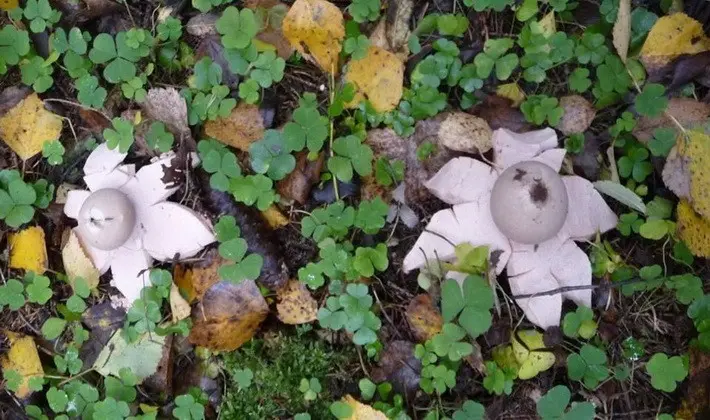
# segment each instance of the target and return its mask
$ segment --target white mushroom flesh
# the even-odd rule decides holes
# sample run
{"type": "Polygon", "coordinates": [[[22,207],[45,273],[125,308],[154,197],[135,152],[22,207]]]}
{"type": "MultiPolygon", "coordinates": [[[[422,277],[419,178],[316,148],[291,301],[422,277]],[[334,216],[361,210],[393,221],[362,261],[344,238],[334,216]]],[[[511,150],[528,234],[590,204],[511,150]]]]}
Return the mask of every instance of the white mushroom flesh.
{"type": "Polygon", "coordinates": [[[134,230],[136,219],[136,214],[134,206],[128,197],[121,191],[109,188],[99,190],[91,194],[84,202],[79,212],[78,219],[78,228],[83,239],[96,248],[103,250],[112,250],[118,248],[128,240],[134,230]]]}
{"type": "Polygon", "coordinates": [[[517,242],[525,244],[539,244],[551,238],[557,234],[565,222],[568,210],[568,198],[564,183],[557,172],[543,163],[535,161],[524,161],[511,166],[501,173],[493,186],[490,203],[493,220],[500,231],[511,240],[517,242]]]}

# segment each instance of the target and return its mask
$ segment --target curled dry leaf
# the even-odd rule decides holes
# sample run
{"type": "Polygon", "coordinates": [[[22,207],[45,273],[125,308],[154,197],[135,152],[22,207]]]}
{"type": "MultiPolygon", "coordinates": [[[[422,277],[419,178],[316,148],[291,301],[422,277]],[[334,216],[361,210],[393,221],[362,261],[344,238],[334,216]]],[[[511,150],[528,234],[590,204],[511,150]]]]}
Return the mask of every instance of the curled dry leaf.
{"type": "Polygon", "coordinates": [[[370,41],[372,45],[382,48],[393,53],[404,62],[407,58],[409,54],[408,42],[411,32],[409,28],[409,22],[411,18],[414,6],[412,0],[401,0],[388,3],[386,16],[380,20],[370,35],[370,41]]]}
{"type": "Polygon", "coordinates": [[[18,103],[0,118],[0,137],[22,160],[26,160],[41,152],[45,142],[59,139],[62,128],[62,118],[44,108],[44,103],[35,92],[18,102],[18,103]]]}
{"type": "Polygon", "coordinates": [[[268,226],[272,229],[277,229],[288,225],[289,221],[288,219],[281,211],[276,205],[272,205],[261,213],[264,219],[268,226]]]}
{"type": "Polygon", "coordinates": [[[250,280],[245,280],[238,284],[226,282],[218,282],[207,290],[201,302],[194,308],[192,313],[193,327],[190,333],[189,339],[191,343],[217,351],[233,351],[252,338],[268,313],[268,306],[255,282],[250,280]]]}
{"type": "Polygon", "coordinates": [[[710,105],[690,98],[671,98],[665,112],[656,118],[641,117],[633,131],[634,136],[644,143],[650,140],[653,136],[653,132],[659,128],[675,128],[676,126],[670,117],[672,117],[685,128],[688,129],[705,124],[710,116],[710,105]]]}
{"type": "Polygon", "coordinates": [[[679,237],[683,240],[694,255],[705,258],[710,257],[710,224],[707,219],[700,216],[686,200],[681,200],[677,206],[677,226],[679,237]]]}
{"type": "Polygon", "coordinates": [[[352,408],[353,412],[349,419],[354,420],[387,420],[388,418],[385,414],[378,410],[373,409],[371,406],[361,403],[353,398],[351,395],[347,395],[343,399],[343,401],[352,408]]]}
{"type": "Polygon", "coordinates": [[[90,289],[94,289],[99,285],[100,273],[87,254],[74,230],[70,229],[67,232],[68,239],[62,249],[62,258],[65,271],[71,285],[73,285],[76,278],[82,278],[90,289]]]}
{"type": "Polygon", "coordinates": [[[338,60],[345,35],[345,31],[342,12],[338,7],[325,0],[296,0],[285,17],[282,24],[283,34],[293,47],[305,57],[319,65],[325,71],[335,75],[338,71],[338,60]]]}
{"type": "Polygon", "coordinates": [[[479,104],[470,109],[469,112],[482,118],[487,121],[492,130],[503,128],[520,133],[532,130],[532,126],[527,121],[521,111],[516,107],[511,99],[496,95],[489,95],[479,104]]]}
{"type": "Polygon", "coordinates": [[[710,40],[705,34],[701,24],[683,13],[675,13],[670,15],[659,18],[650,31],[640,53],[640,59],[651,77],[665,65],[674,59],[684,54],[696,54],[710,49],[710,40]]]}
{"type": "Polygon", "coordinates": [[[277,293],[279,301],[277,305],[278,318],[282,323],[294,325],[308,323],[317,319],[318,304],[303,283],[291,278],[284,288],[280,289],[277,293]]]}
{"type": "Polygon", "coordinates": [[[19,388],[14,394],[20,399],[24,399],[31,395],[32,391],[29,386],[29,381],[34,378],[39,378],[43,377],[44,373],[41,361],[33,338],[31,337],[5,330],[3,333],[10,342],[10,349],[6,354],[0,357],[0,364],[2,367],[4,376],[9,371],[14,371],[20,374],[22,378],[19,388]]]}
{"type": "Polygon", "coordinates": [[[612,30],[613,40],[613,44],[619,56],[623,62],[626,62],[630,40],[631,32],[631,9],[630,0],[620,0],[617,14],[617,18],[612,30]]]}
{"type": "Polygon", "coordinates": [[[187,106],[184,99],[175,88],[154,88],[149,90],[145,101],[141,103],[141,107],[146,116],[154,120],[160,121],[166,124],[167,128],[177,137],[183,136],[190,137],[190,129],[188,125],[187,106]]]}
{"type": "Polygon", "coordinates": [[[264,137],[264,122],[258,106],[242,102],[235,108],[234,108],[228,117],[206,122],[204,127],[205,135],[220,141],[225,144],[246,152],[248,151],[251,144],[264,137]]]}
{"type": "Polygon", "coordinates": [[[201,13],[189,19],[186,25],[186,29],[189,34],[201,38],[210,35],[218,35],[215,25],[217,20],[219,19],[219,15],[212,13],[201,13]]]}
{"type": "Polygon", "coordinates": [[[420,342],[424,342],[440,332],[443,324],[443,320],[441,315],[432,302],[431,297],[427,294],[421,294],[416,296],[411,300],[406,309],[406,316],[413,334],[416,339],[420,342]]]}
{"type": "Polygon", "coordinates": [[[8,235],[9,259],[9,267],[28,271],[32,271],[37,274],[43,274],[47,269],[47,254],[44,230],[38,226],[33,226],[12,234],[8,235]]]}
{"type": "Polygon", "coordinates": [[[345,80],[354,84],[357,88],[357,92],[353,100],[347,105],[352,108],[357,107],[360,102],[365,99],[369,100],[376,112],[385,113],[396,108],[402,96],[403,88],[404,65],[395,55],[381,48],[374,46],[370,46],[366,56],[360,60],[352,59],[348,65],[345,80]]]}
{"type": "Polygon", "coordinates": [[[135,374],[138,379],[139,383],[155,373],[163,356],[163,349],[167,338],[152,334],[146,333],[140,337],[133,343],[129,343],[125,340],[122,330],[117,330],[111,339],[103,349],[94,363],[93,368],[99,373],[104,376],[112,375],[118,377],[121,369],[128,368],[135,374]]]}
{"type": "Polygon", "coordinates": [[[280,195],[287,199],[294,200],[300,204],[306,204],[311,190],[313,186],[320,182],[320,176],[325,160],[325,155],[322,151],[315,160],[309,160],[307,151],[303,151],[296,154],[296,167],[287,177],[277,183],[276,187],[280,195]]]}
{"type": "Polygon", "coordinates": [[[172,317],[172,321],[175,322],[188,318],[191,314],[191,309],[190,305],[187,301],[181,294],[179,288],[174,284],[172,284],[170,292],[170,304],[172,317]]]}
{"type": "Polygon", "coordinates": [[[590,102],[580,95],[571,95],[560,98],[560,105],[563,109],[564,113],[557,127],[563,134],[568,135],[575,133],[583,133],[589,128],[596,115],[596,110],[590,102]]]}

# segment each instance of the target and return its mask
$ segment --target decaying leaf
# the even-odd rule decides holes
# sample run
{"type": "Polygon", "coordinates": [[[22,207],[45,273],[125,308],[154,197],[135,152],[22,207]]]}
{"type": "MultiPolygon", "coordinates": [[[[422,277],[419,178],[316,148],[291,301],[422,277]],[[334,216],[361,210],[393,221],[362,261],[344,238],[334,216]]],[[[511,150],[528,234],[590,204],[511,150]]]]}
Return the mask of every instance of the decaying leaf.
{"type": "Polygon", "coordinates": [[[268,313],[268,306],[255,282],[250,280],[245,280],[238,284],[223,282],[216,283],[206,291],[202,300],[192,311],[193,328],[190,333],[189,339],[191,343],[217,351],[233,351],[251,339],[268,313]]]}
{"type": "Polygon", "coordinates": [[[547,370],[555,364],[555,356],[552,352],[545,350],[539,350],[546,348],[542,334],[534,330],[523,330],[511,334],[511,343],[514,357],[520,367],[518,373],[518,377],[523,380],[533,378],[539,373],[547,370]]]}
{"type": "Polygon", "coordinates": [[[213,121],[207,121],[204,128],[206,136],[216,139],[225,144],[246,152],[249,150],[249,146],[254,142],[262,138],[264,134],[264,122],[258,106],[242,102],[225,118],[219,118],[213,121]]]}
{"type": "Polygon", "coordinates": [[[659,128],[676,128],[675,124],[670,117],[672,117],[687,130],[705,124],[710,117],[710,105],[691,98],[671,98],[665,112],[656,118],[641,117],[638,121],[633,133],[639,140],[645,143],[653,137],[653,132],[659,128]]]}
{"type": "Polygon", "coordinates": [[[481,118],[462,112],[454,112],[445,114],[438,131],[438,143],[451,150],[461,152],[473,154],[484,153],[491,149],[492,145],[491,141],[492,135],[492,131],[487,122],[481,118]]]}
{"type": "Polygon", "coordinates": [[[571,95],[560,98],[559,104],[563,108],[564,113],[557,127],[563,134],[568,135],[575,133],[584,133],[590,126],[596,115],[596,110],[590,102],[580,95],[571,95]]]}
{"type": "Polygon", "coordinates": [[[191,314],[191,309],[190,305],[187,301],[181,294],[179,288],[174,284],[172,284],[170,292],[170,303],[172,318],[173,322],[177,322],[183,319],[188,318],[191,314]]]}
{"type": "Polygon", "coordinates": [[[613,44],[619,56],[623,62],[626,62],[630,40],[631,32],[631,9],[630,0],[620,0],[617,14],[617,18],[612,30],[613,40],[613,44]]]}
{"type": "Polygon", "coordinates": [[[710,224],[707,220],[696,213],[692,206],[686,200],[682,200],[678,203],[677,210],[677,225],[679,237],[683,240],[694,255],[702,257],[710,257],[710,224]]]}
{"type": "Polygon", "coordinates": [[[364,99],[369,100],[375,110],[382,113],[390,111],[396,108],[402,96],[403,88],[404,65],[395,55],[381,48],[374,46],[370,46],[366,56],[359,60],[353,59],[349,62],[345,80],[354,84],[358,88],[354,100],[347,105],[354,108],[364,99]]]}
{"type": "Polygon", "coordinates": [[[680,407],[675,414],[675,419],[681,420],[703,418],[710,410],[710,381],[707,380],[710,376],[710,355],[694,346],[691,346],[690,350],[689,367],[689,381],[680,407]]]}
{"type": "Polygon", "coordinates": [[[43,274],[47,268],[47,254],[44,230],[38,226],[33,226],[8,236],[8,245],[10,253],[9,267],[28,271],[32,271],[37,274],[43,274]]]}
{"type": "Polygon", "coordinates": [[[710,136],[700,131],[693,130],[687,132],[687,136],[679,136],[675,147],[669,156],[663,171],[663,179],[667,186],[679,197],[687,200],[692,206],[694,210],[707,220],[710,220],[710,173],[708,169],[710,162],[710,136]]]}
{"type": "Polygon", "coordinates": [[[93,290],[99,285],[100,273],[88,256],[86,252],[73,229],[67,231],[68,238],[66,243],[62,249],[62,258],[65,271],[71,285],[75,279],[80,277],[85,281],[88,287],[93,290]]]}
{"type": "Polygon", "coordinates": [[[184,99],[175,88],[154,88],[149,90],[145,101],[141,103],[141,108],[148,118],[163,122],[172,133],[179,138],[181,136],[190,136],[190,129],[188,125],[187,106],[184,99]]]}
{"type": "Polygon", "coordinates": [[[683,13],[676,13],[659,18],[654,25],[649,33],[640,53],[640,58],[648,73],[652,75],[670,61],[683,54],[695,54],[710,49],[710,40],[705,34],[701,24],[683,13]]]}
{"type": "Polygon", "coordinates": [[[411,342],[402,340],[396,340],[388,342],[385,348],[382,352],[377,366],[372,372],[372,380],[378,383],[387,381],[392,384],[395,391],[402,394],[411,395],[415,393],[419,388],[420,375],[422,366],[421,361],[415,357],[414,352],[415,345],[411,342]]]}
{"type": "Polygon", "coordinates": [[[294,49],[285,38],[282,29],[282,19],[275,18],[276,15],[283,16],[288,12],[289,7],[285,4],[278,1],[264,0],[252,0],[245,3],[245,6],[255,10],[259,8],[268,9],[268,16],[267,21],[261,31],[257,34],[256,39],[262,42],[273,46],[279,56],[285,60],[289,58],[293,53],[294,49]]]}
{"type": "Polygon", "coordinates": [[[174,281],[188,302],[192,302],[196,300],[201,300],[208,289],[219,281],[219,276],[218,271],[220,266],[226,263],[226,260],[222,259],[215,251],[208,253],[207,260],[210,262],[204,266],[197,266],[189,267],[180,264],[176,265],[174,273],[174,281]]]}
{"type": "Polygon", "coordinates": [[[163,354],[163,348],[165,344],[165,337],[146,333],[133,343],[128,343],[123,336],[122,330],[117,330],[111,339],[106,345],[94,363],[93,367],[99,373],[104,376],[112,375],[118,377],[121,369],[128,368],[134,373],[140,382],[149,377],[155,373],[162,358],[163,354]]]}
{"type": "Polygon", "coordinates": [[[374,30],[370,33],[370,41],[372,45],[382,48],[395,54],[403,62],[407,60],[409,53],[408,41],[411,33],[409,25],[414,6],[412,0],[401,0],[388,3],[386,16],[380,19],[374,30]]]}
{"type": "Polygon", "coordinates": [[[0,0],[0,9],[7,10],[11,10],[19,6],[19,0],[0,0]]]}
{"type": "Polygon", "coordinates": [[[361,403],[353,398],[352,396],[346,395],[343,399],[343,401],[352,408],[353,412],[349,419],[354,420],[387,420],[388,418],[385,414],[378,410],[373,409],[371,406],[361,403]]]}
{"type": "Polygon", "coordinates": [[[294,200],[300,204],[305,204],[313,186],[320,182],[320,176],[325,160],[325,155],[322,151],[315,160],[309,160],[307,151],[303,151],[296,154],[296,167],[287,177],[277,183],[276,188],[280,195],[284,198],[294,200]]]}
{"type": "Polygon", "coordinates": [[[0,137],[22,160],[26,160],[41,152],[45,142],[59,139],[62,128],[62,118],[44,108],[44,103],[36,93],[32,93],[21,101],[0,118],[0,137]]]}
{"type": "Polygon", "coordinates": [[[42,364],[34,340],[31,336],[26,336],[6,330],[2,333],[7,337],[10,342],[10,348],[8,352],[0,358],[0,363],[2,366],[4,376],[9,371],[14,371],[20,374],[22,378],[19,388],[15,394],[19,399],[25,399],[33,392],[30,388],[29,383],[32,378],[41,378],[44,374],[42,364]]]}
{"type": "Polygon", "coordinates": [[[431,297],[427,294],[421,294],[414,297],[408,305],[406,311],[406,316],[415,338],[420,342],[424,342],[440,332],[443,324],[443,320],[441,315],[432,302],[431,297]]]}
{"type": "Polygon", "coordinates": [[[282,24],[282,28],[284,35],[291,45],[305,57],[319,65],[323,70],[334,75],[338,73],[338,59],[345,33],[342,11],[338,7],[325,0],[297,0],[291,7],[282,24]]]}
{"type": "Polygon", "coordinates": [[[508,83],[499,85],[496,89],[496,94],[500,97],[507,98],[512,102],[511,107],[518,107],[525,99],[525,93],[520,87],[517,83],[508,83]]]}
{"type": "Polygon", "coordinates": [[[514,105],[513,101],[508,98],[496,95],[489,95],[480,103],[467,111],[482,118],[487,121],[491,129],[495,130],[501,128],[505,128],[520,133],[532,130],[532,127],[527,121],[521,111],[514,105]]]}
{"type": "Polygon", "coordinates": [[[314,321],[317,317],[318,305],[316,301],[311,295],[304,283],[292,278],[285,286],[276,293],[279,300],[277,305],[278,317],[283,323],[292,325],[308,323],[314,321]]]}
{"type": "Polygon", "coordinates": [[[281,212],[277,206],[272,205],[266,210],[262,212],[262,216],[270,228],[277,229],[288,225],[289,221],[287,217],[281,212]]]}

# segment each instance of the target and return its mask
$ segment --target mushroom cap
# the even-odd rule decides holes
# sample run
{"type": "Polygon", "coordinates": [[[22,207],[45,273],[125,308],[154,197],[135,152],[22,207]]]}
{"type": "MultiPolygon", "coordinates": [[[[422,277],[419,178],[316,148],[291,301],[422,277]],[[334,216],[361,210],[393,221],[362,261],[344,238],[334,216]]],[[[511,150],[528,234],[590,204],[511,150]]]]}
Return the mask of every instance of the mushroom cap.
{"type": "Polygon", "coordinates": [[[84,202],[78,214],[78,228],[82,238],[95,248],[108,251],[118,248],[126,242],[132,234],[136,221],[136,212],[133,204],[124,193],[116,189],[102,189],[92,193],[84,202]]]}
{"type": "Polygon", "coordinates": [[[507,237],[513,241],[525,244],[539,244],[555,236],[563,226],[568,212],[568,198],[566,189],[562,179],[557,172],[545,164],[537,161],[524,161],[511,166],[501,173],[493,186],[490,202],[492,217],[499,230],[507,237]]]}

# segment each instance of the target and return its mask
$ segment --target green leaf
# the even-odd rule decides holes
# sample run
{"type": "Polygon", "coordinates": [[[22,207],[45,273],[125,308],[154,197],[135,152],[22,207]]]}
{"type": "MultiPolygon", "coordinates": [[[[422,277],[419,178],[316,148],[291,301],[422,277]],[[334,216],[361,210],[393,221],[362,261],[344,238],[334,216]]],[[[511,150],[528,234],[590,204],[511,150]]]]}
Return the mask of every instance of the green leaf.
{"type": "MultiPolygon", "coordinates": [[[[18,29],[12,25],[4,25],[0,31],[0,57],[2,57],[1,61],[10,65],[17,65],[22,57],[28,54],[30,50],[29,34],[26,31],[18,29]]],[[[4,73],[4,71],[0,71],[0,73],[4,73]]]]}
{"type": "Polygon", "coordinates": [[[94,38],[93,42],[93,46],[89,53],[89,59],[96,64],[104,64],[117,57],[117,54],[115,42],[112,36],[105,33],[101,33],[94,38]]]}
{"type": "Polygon", "coordinates": [[[45,321],[45,322],[42,326],[41,331],[44,338],[48,340],[53,340],[57,338],[62,334],[67,323],[64,319],[52,317],[45,321]]]}
{"type": "Polygon", "coordinates": [[[658,157],[667,157],[673,147],[676,143],[676,130],[671,128],[659,128],[654,130],[653,136],[648,143],[648,147],[652,155],[658,157]]]}
{"type": "Polygon", "coordinates": [[[216,22],[215,27],[222,36],[222,43],[225,48],[242,49],[248,47],[252,40],[258,32],[259,26],[253,11],[247,8],[240,10],[233,6],[229,6],[223,11],[222,15],[216,22]]]}
{"type": "Polygon", "coordinates": [[[589,77],[590,73],[588,69],[584,68],[577,68],[569,75],[569,84],[570,90],[580,93],[586,92],[588,90],[592,83],[589,77]]]}
{"type": "Polygon", "coordinates": [[[356,37],[350,37],[345,40],[343,45],[343,49],[345,53],[351,55],[352,59],[356,60],[360,60],[366,57],[369,48],[371,43],[369,39],[364,35],[359,35],[356,37]]]}
{"type": "Polygon", "coordinates": [[[336,418],[341,419],[346,419],[350,418],[353,414],[353,410],[351,406],[346,403],[339,401],[335,401],[330,406],[330,411],[336,418]]]}
{"type": "Polygon", "coordinates": [[[46,141],[43,145],[42,150],[42,154],[47,160],[50,165],[60,165],[63,161],[63,156],[65,152],[65,148],[64,147],[59,140],[55,140],[51,141],[46,141]]]}
{"type": "Polygon", "coordinates": [[[669,357],[663,353],[655,353],[646,365],[646,370],[651,378],[651,383],[654,388],[666,392],[673,392],[677,387],[677,383],[682,381],[688,376],[688,369],[682,358],[678,356],[669,357]]]}
{"type": "Polygon", "coordinates": [[[69,401],[66,392],[60,390],[55,387],[51,387],[46,394],[47,401],[50,407],[54,413],[60,413],[64,412],[66,408],[69,401]]]}
{"type": "Polygon", "coordinates": [[[562,417],[569,403],[571,396],[569,389],[563,385],[558,385],[549,390],[537,403],[537,414],[544,419],[556,419],[562,417]]]}
{"type": "Polygon", "coordinates": [[[210,57],[205,56],[196,63],[193,70],[193,75],[187,80],[190,87],[203,91],[208,91],[214,87],[220,85],[223,75],[222,68],[216,63],[214,63],[210,57]]]}
{"type": "Polygon", "coordinates": [[[32,278],[31,282],[26,287],[28,302],[41,304],[42,305],[46,304],[51,298],[53,294],[50,284],[50,280],[48,277],[39,275],[27,275],[26,278],[32,278]]]}
{"type": "Polygon", "coordinates": [[[248,388],[251,386],[254,375],[251,369],[247,368],[242,369],[238,369],[234,370],[232,376],[237,383],[239,390],[243,390],[248,388]]]}
{"type": "Polygon", "coordinates": [[[641,93],[637,95],[635,102],[635,106],[638,113],[649,118],[659,117],[668,106],[668,99],[665,95],[665,87],[660,84],[650,83],[645,85],[641,93]]]}
{"type": "Polygon", "coordinates": [[[284,140],[283,134],[276,130],[267,130],[264,134],[264,138],[251,144],[249,149],[251,164],[255,172],[262,174],[267,174],[271,179],[276,180],[282,179],[294,169],[296,162],[294,156],[290,154],[292,150],[284,140]]]}
{"type": "Polygon", "coordinates": [[[127,153],[134,140],[134,128],[132,123],[121,118],[114,118],[112,121],[112,128],[103,129],[103,135],[106,140],[109,149],[114,149],[118,148],[119,153],[127,153]]]}
{"type": "Polygon", "coordinates": [[[355,22],[361,23],[369,21],[375,21],[379,16],[381,5],[380,0],[353,0],[348,7],[348,9],[355,22]]]}
{"type": "Polygon", "coordinates": [[[145,135],[145,139],[149,147],[159,150],[162,153],[166,153],[171,150],[174,142],[174,137],[172,133],[167,130],[165,124],[159,120],[152,122],[148,131],[145,135]]]}

